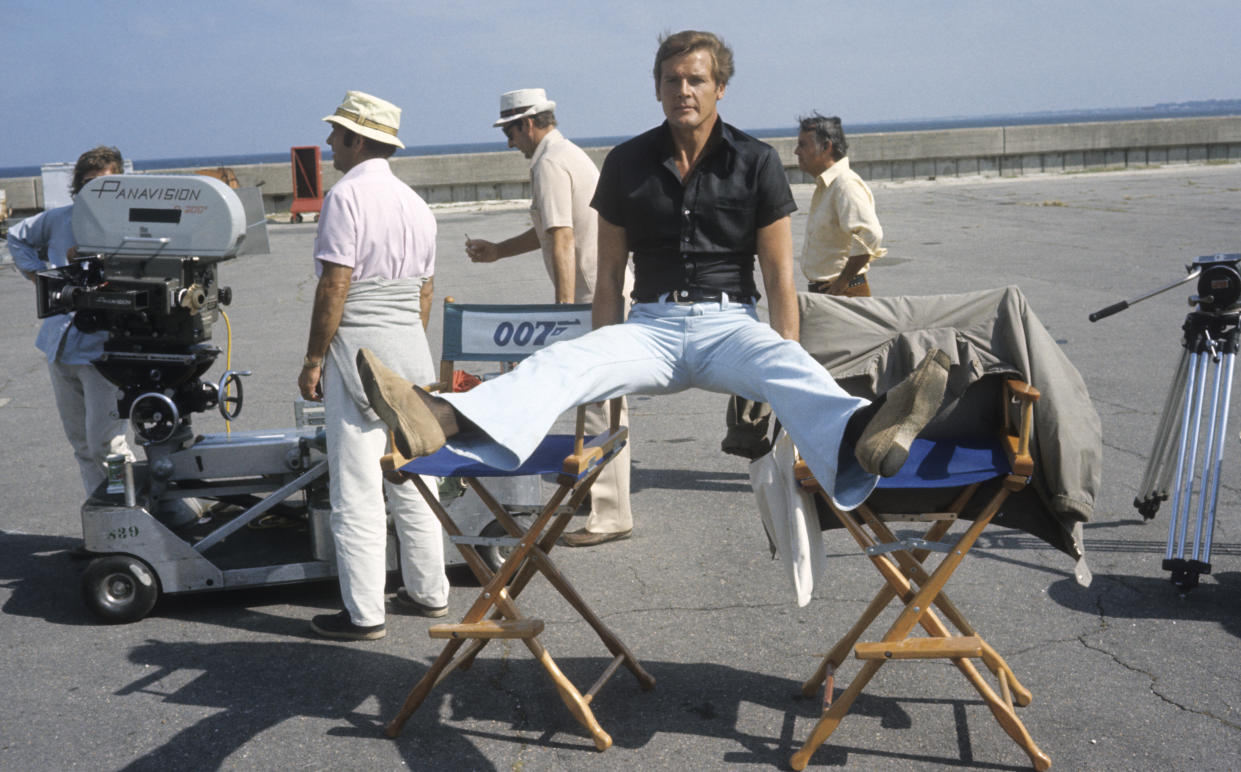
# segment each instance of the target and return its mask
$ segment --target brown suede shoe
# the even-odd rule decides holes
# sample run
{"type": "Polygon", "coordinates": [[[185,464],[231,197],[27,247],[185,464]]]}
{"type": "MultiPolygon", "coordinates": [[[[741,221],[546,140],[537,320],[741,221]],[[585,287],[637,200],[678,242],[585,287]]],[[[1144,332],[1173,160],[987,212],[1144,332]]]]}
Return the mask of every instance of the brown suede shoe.
{"type": "Polygon", "coordinates": [[[931,349],[910,375],[887,393],[886,400],[866,426],[855,447],[855,456],[862,467],[869,473],[889,477],[896,474],[904,464],[913,441],[922,430],[935,416],[944,398],[950,361],[947,355],[939,349],[931,349]]]}
{"type": "Polygon", "coordinates": [[[396,459],[398,467],[411,459],[432,454],[442,447],[446,440],[444,431],[422,397],[416,392],[419,388],[392,371],[369,349],[360,348],[356,357],[356,364],[365,393],[371,406],[392,432],[396,454],[405,457],[396,459]]]}
{"type": "Polygon", "coordinates": [[[576,531],[564,533],[558,542],[568,547],[581,547],[594,546],[612,541],[629,539],[632,534],[632,529],[618,532],[602,533],[590,532],[585,527],[576,531]]]}

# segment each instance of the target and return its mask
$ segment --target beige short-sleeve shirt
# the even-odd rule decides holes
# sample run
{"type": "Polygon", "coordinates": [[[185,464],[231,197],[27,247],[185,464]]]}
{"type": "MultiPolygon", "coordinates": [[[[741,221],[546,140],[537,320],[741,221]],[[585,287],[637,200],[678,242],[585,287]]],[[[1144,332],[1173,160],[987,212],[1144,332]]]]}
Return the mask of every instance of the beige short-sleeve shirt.
{"type": "Polygon", "coordinates": [[[554,280],[553,243],[547,233],[548,229],[559,227],[573,227],[575,245],[575,302],[588,303],[593,300],[596,278],[597,234],[597,215],[590,205],[600,173],[588,155],[565,137],[556,129],[552,129],[539,144],[531,160],[532,198],[531,214],[535,231],[540,241],[548,276],[554,280]]]}

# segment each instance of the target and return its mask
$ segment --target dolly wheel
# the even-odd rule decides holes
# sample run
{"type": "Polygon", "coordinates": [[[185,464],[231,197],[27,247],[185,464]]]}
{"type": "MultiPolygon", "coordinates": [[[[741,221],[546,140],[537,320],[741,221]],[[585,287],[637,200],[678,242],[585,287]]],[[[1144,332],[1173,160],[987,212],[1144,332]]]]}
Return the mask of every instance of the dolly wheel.
{"type": "Polygon", "coordinates": [[[82,594],[85,605],[105,622],[114,624],[134,622],[146,616],[152,609],[159,595],[159,586],[157,576],[147,564],[139,559],[123,555],[113,555],[94,559],[88,566],[82,578],[82,594]]]}
{"type": "MultiPolygon", "coordinates": [[[[478,547],[478,552],[493,573],[498,571],[501,566],[516,547],[492,545],[478,547]]],[[[485,537],[508,537],[509,535],[498,521],[492,519],[481,531],[479,535],[485,537]]],[[[534,519],[531,515],[509,512],[523,528],[528,527],[534,519]]]]}

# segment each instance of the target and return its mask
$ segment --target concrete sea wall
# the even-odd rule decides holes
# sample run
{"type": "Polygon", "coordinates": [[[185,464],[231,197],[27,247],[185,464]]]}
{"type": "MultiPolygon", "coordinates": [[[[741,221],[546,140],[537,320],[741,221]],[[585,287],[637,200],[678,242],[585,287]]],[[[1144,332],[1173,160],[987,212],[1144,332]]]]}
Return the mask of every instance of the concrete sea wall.
{"type": "MultiPolygon", "coordinates": [[[[1241,116],[997,127],[851,135],[849,154],[853,168],[868,180],[924,179],[949,176],[1004,176],[1241,160],[1241,116]]],[[[528,161],[515,151],[395,158],[394,172],[432,203],[529,197],[528,161]]],[[[292,201],[292,176],[289,162],[232,167],[241,186],[261,186],[268,213],[287,211],[292,201]]],[[[31,213],[44,207],[40,177],[0,179],[9,207],[17,214],[31,213]]],[[[797,168],[793,152],[795,138],[767,139],[781,154],[792,182],[809,181],[797,168]]],[[[321,170],[325,190],[341,176],[327,162],[321,170]]],[[[592,158],[600,165],[609,148],[587,148],[592,158]]]]}

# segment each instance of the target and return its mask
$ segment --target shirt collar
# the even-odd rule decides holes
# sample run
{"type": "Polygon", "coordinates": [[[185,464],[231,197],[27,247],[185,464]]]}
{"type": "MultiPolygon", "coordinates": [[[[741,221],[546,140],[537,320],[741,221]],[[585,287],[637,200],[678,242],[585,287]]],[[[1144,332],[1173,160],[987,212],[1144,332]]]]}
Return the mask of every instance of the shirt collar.
{"type": "Polygon", "coordinates": [[[819,183],[824,187],[828,187],[841,175],[849,171],[849,166],[848,157],[845,156],[834,162],[832,166],[819,175],[817,179],[819,183]]]}
{"type": "Polygon", "coordinates": [[[345,174],[342,179],[355,177],[383,170],[390,170],[389,161],[385,158],[370,158],[356,165],[345,174]]]}
{"type": "MultiPolygon", "coordinates": [[[[718,116],[708,141],[709,145],[716,145],[703,157],[702,161],[706,161],[719,153],[727,153],[729,162],[735,157],[736,130],[731,126],[727,124],[718,116]]],[[[673,160],[674,146],[670,129],[666,120],[658,127],[658,133],[656,145],[659,160],[662,164],[675,170],[675,164],[673,160]]]]}
{"type": "Polygon", "coordinates": [[[536,165],[548,151],[550,146],[562,140],[563,136],[559,130],[553,127],[543,138],[539,143],[531,157],[530,162],[531,166],[536,165]]]}

